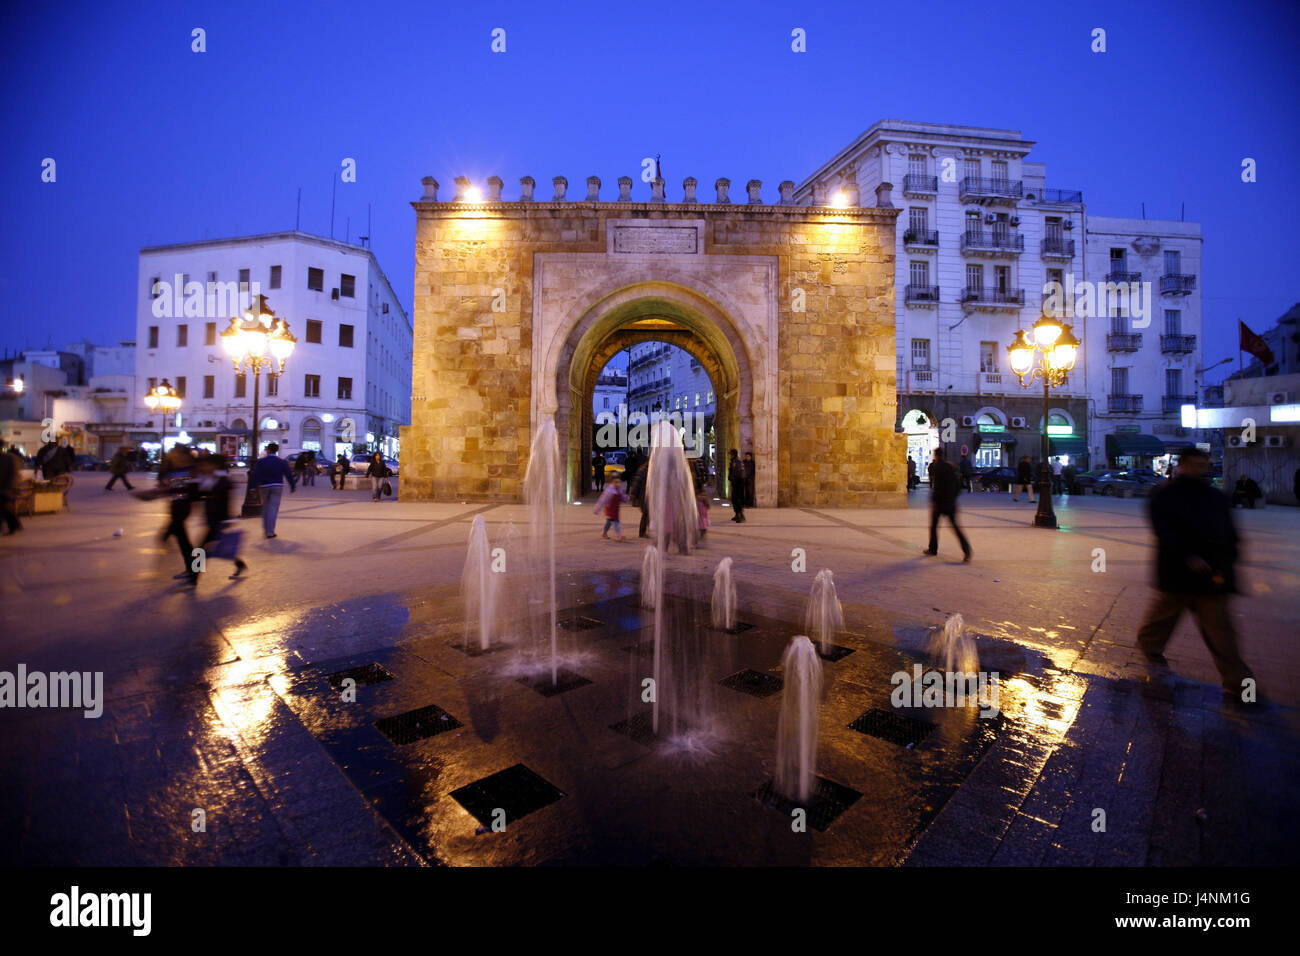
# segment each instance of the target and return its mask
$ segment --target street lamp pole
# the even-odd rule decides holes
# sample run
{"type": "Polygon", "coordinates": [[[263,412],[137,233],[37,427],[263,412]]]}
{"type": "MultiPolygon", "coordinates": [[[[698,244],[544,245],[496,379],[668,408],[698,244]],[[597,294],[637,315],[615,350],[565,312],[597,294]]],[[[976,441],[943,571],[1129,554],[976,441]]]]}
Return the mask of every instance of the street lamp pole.
{"type": "Polygon", "coordinates": [[[1035,527],[1056,528],[1058,525],[1052,502],[1051,472],[1048,464],[1049,444],[1048,432],[1050,383],[1045,375],[1043,381],[1043,412],[1040,440],[1039,500],[1034,522],[1035,527]]]}
{"type": "Polygon", "coordinates": [[[1062,385],[1077,359],[1079,342],[1072,333],[1071,326],[1044,313],[1030,331],[1019,330],[1008,349],[1011,369],[1018,375],[1022,387],[1029,387],[1037,377],[1043,379],[1043,413],[1040,438],[1039,501],[1033,524],[1037,527],[1056,529],[1058,525],[1051,499],[1051,472],[1048,464],[1049,442],[1050,388],[1062,385]]]}

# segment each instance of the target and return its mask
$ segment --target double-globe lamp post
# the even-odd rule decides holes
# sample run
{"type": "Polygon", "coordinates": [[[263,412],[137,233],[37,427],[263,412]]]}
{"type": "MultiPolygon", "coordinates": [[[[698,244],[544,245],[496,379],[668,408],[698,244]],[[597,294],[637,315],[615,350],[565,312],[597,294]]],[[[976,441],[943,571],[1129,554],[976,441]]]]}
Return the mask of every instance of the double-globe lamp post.
{"type": "Polygon", "coordinates": [[[1020,329],[1008,348],[1010,367],[1017,375],[1023,388],[1030,387],[1037,377],[1043,379],[1043,407],[1041,433],[1038,508],[1033,521],[1034,527],[1057,528],[1057,520],[1052,504],[1051,470],[1048,464],[1049,442],[1048,430],[1050,389],[1064,384],[1067,375],[1076,364],[1079,342],[1072,333],[1071,325],[1060,322],[1045,312],[1029,331],[1020,329]]]}
{"type": "Polygon", "coordinates": [[[144,397],[144,402],[151,412],[161,409],[162,413],[162,429],[160,439],[160,475],[162,474],[161,461],[166,452],[165,441],[168,415],[175,413],[179,409],[182,402],[180,396],[170,384],[166,378],[152,389],[144,397]]]}
{"type": "Polygon", "coordinates": [[[237,373],[247,374],[250,370],[254,376],[253,421],[249,475],[244,502],[241,511],[242,517],[254,517],[260,515],[262,506],[259,494],[252,481],[252,466],[256,463],[260,450],[260,375],[265,370],[282,374],[287,360],[295,348],[296,341],[284,319],[276,317],[265,297],[259,294],[241,318],[232,317],[229,327],[221,334],[222,346],[233,362],[237,373]]]}

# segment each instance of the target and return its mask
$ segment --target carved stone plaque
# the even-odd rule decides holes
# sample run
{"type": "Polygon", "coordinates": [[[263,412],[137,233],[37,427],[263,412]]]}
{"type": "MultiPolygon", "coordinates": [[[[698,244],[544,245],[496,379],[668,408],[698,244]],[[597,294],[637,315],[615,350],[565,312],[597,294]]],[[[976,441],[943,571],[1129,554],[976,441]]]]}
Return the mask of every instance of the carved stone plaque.
{"type": "Polygon", "coordinates": [[[695,225],[673,226],[627,226],[619,224],[614,226],[613,252],[628,254],[696,254],[698,250],[698,229],[695,225]]]}

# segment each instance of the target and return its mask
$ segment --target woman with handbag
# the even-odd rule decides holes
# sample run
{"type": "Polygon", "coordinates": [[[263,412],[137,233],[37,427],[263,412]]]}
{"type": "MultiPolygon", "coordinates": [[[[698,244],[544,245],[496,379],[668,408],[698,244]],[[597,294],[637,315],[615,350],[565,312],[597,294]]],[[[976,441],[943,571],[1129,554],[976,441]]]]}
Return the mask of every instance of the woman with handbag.
{"type": "Polygon", "coordinates": [[[375,452],[369,464],[366,474],[371,481],[373,490],[372,500],[376,502],[381,501],[381,495],[385,493],[391,494],[391,488],[386,480],[391,476],[392,472],[387,466],[380,452],[375,452]],[[387,487],[388,491],[383,490],[387,487]]]}

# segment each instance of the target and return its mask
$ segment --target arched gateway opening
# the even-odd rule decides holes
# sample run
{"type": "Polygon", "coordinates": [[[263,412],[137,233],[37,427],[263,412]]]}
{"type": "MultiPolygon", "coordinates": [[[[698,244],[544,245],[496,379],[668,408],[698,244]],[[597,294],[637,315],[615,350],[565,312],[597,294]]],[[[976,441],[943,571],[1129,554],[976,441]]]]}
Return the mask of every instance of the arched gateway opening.
{"type": "Polygon", "coordinates": [[[755,502],[761,506],[905,506],[905,440],[893,430],[896,417],[893,258],[895,209],[884,191],[880,208],[808,206],[761,202],[761,182],[748,183],[749,202],[733,202],[720,178],[717,203],[698,201],[690,178],[685,202],[664,201],[662,181],[650,202],[631,201],[626,178],[618,201],[601,201],[599,180],[592,176],[584,201],[566,200],[566,179],[555,177],[555,198],[538,201],[532,178],[524,177],[518,201],[501,199],[501,180],[489,179],[486,202],[473,198],[468,179],[458,179],[456,196],[439,200],[437,182],[427,177],[424,197],[413,204],[417,214],[412,423],[402,431],[402,498],[407,499],[521,501],[532,435],[553,419],[565,461],[570,501],[583,493],[592,452],[592,394],[602,367],[619,350],[654,340],[682,348],[708,373],[715,395],[715,445],[720,463],[732,448],[755,455],[755,502]]]}
{"type": "MultiPolygon", "coordinates": [[[[568,438],[568,488],[570,500],[582,493],[593,453],[592,436],[595,419],[591,400],[600,371],[616,353],[640,343],[661,342],[681,348],[700,364],[713,386],[716,408],[713,419],[718,459],[724,464],[729,449],[754,453],[756,464],[756,497],[760,504],[776,505],[776,474],[774,449],[763,438],[776,436],[776,421],[755,421],[751,363],[737,332],[716,304],[689,289],[645,283],[618,290],[592,306],[572,328],[557,357],[555,388],[557,433],[568,438]]],[[[719,466],[718,495],[729,495],[724,467],[719,466]]]]}

